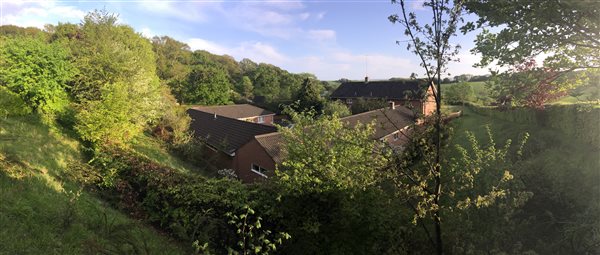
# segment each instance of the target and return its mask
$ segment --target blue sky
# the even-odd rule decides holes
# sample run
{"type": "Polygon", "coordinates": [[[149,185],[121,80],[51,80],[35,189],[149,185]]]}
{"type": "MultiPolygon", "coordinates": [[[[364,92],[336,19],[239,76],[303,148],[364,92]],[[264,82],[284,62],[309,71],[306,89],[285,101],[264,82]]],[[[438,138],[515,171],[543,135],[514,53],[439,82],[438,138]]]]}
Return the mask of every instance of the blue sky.
{"type": "MultiPolygon", "coordinates": [[[[1,2],[1,24],[41,27],[45,24],[63,22],[79,23],[87,12],[96,9],[102,9],[119,14],[120,22],[131,26],[145,36],[166,35],[188,44],[193,49],[203,49],[216,54],[229,54],[238,60],[249,58],[256,62],[272,63],[294,73],[305,72],[314,73],[320,80],[333,80],[341,78],[363,79],[366,73],[372,79],[387,79],[393,77],[407,77],[413,72],[423,75],[417,58],[402,45],[397,45],[395,40],[406,40],[401,26],[390,23],[387,17],[400,11],[400,5],[393,5],[388,1],[337,1],[333,0],[317,1],[184,1],[118,1],[6,1],[1,2]]],[[[458,36],[453,43],[461,44],[460,63],[452,63],[448,70],[453,76],[464,73],[485,74],[488,70],[471,67],[480,58],[469,53],[473,45],[474,34],[458,36]]],[[[422,8],[420,0],[409,1],[409,5],[419,17],[427,15],[428,11],[422,8]]]]}

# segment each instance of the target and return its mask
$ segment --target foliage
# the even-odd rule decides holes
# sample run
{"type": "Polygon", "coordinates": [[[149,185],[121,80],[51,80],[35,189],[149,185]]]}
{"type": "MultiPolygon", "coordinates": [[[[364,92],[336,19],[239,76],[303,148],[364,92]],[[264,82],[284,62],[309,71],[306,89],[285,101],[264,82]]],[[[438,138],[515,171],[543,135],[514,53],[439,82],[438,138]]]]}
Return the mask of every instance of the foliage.
{"type": "Polygon", "coordinates": [[[341,118],[344,117],[351,115],[350,109],[343,103],[339,101],[326,101],[323,107],[323,114],[328,115],[336,115],[341,118]]]}
{"type": "Polygon", "coordinates": [[[81,39],[71,40],[71,47],[75,57],[75,64],[83,75],[77,76],[74,82],[72,93],[77,102],[76,129],[84,140],[96,143],[122,143],[140,133],[146,125],[158,119],[165,104],[158,78],[155,73],[156,69],[155,57],[150,42],[127,26],[116,24],[116,16],[102,11],[96,11],[88,14],[80,27],[81,39]]]}
{"type": "Polygon", "coordinates": [[[474,91],[470,84],[465,82],[461,82],[448,87],[444,92],[444,100],[449,104],[459,104],[474,101],[475,97],[474,91]]]}
{"type": "MultiPolygon", "coordinates": [[[[511,141],[507,140],[506,144],[502,146],[497,146],[492,135],[491,128],[487,127],[487,142],[481,145],[472,133],[467,133],[469,149],[456,143],[454,151],[444,146],[444,151],[455,156],[443,160],[441,168],[444,173],[442,179],[444,184],[443,188],[436,184],[437,172],[433,170],[436,166],[434,162],[436,157],[434,128],[430,127],[421,132],[417,131],[413,133],[412,142],[403,156],[399,158],[396,165],[392,168],[393,178],[399,196],[407,198],[407,202],[414,212],[412,221],[414,225],[419,225],[424,229],[432,243],[435,247],[434,237],[429,235],[428,224],[432,218],[443,216],[442,220],[448,227],[444,236],[451,237],[456,233],[461,233],[462,237],[457,239],[448,238],[454,249],[467,246],[476,239],[479,235],[465,235],[465,229],[475,220],[473,216],[478,214],[477,210],[501,204],[508,211],[522,205],[527,198],[528,194],[522,192],[522,186],[511,184],[514,177],[509,170],[517,167],[517,160],[522,153],[522,149],[528,135],[519,144],[514,156],[510,156],[511,141]],[[510,203],[514,200],[519,203],[510,203]],[[437,203],[436,198],[441,199],[437,203]]],[[[484,218],[481,223],[485,222],[484,218]]]]}
{"type": "Polygon", "coordinates": [[[281,184],[296,192],[317,192],[333,190],[343,190],[347,189],[356,190],[363,189],[376,183],[378,171],[386,164],[386,153],[382,149],[382,144],[370,137],[374,131],[374,125],[370,123],[360,123],[352,128],[335,116],[322,116],[316,119],[314,111],[299,113],[288,110],[294,124],[293,128],[280,130],[284,141],[285,160],[276,172],[281,184]]]}
{"type": "MultiPolygon", "coordinates": [[[[459,51],[460,45],[450,43],[450,38],[456,35],[457,24],[463,21],[461,15],[463,10],[462,1],[438,0],[424,1],[422,6],[431,10],[431,23],[419,23],[415,12],[407,12],[405,0],[399,0],[402,16],[397,14],[387,17],[391,23],[399,23],[404,26],[404,35],[410,37],[407,46],[407,50],[411,51],[421,59],[420,66],[424,68],[428,87],[432,92],[436,107],[434,118],[435,125],[434,152],[435,156],[432,160],[430,169],[434,184],[429,194],[431,214],[435,227],[435,245],[437,254],[441,255],[444,251],[442,237],[440,209],[440,202],[442,187],[441,154],[442,146],[442,126],[441,106],[442,102],[441,75],[447,71],[447,64],[455,58],[459,51]]],[[[392,0],[392,4],[398,2],[396,0],[392,0]]]]}
{"type": "Polygon", "coordinates": [[[290,238],[291,236],[284,232],[276,233],[272,233],[272,231],[264,228],[261,223],[262,219],[260,216],[256,216],[254,210],[246,204],[241,209],[240,214],[235,214],[231,212],[226,213],[226,215],[229,219],[228,224],[235,226],[237,229],[237,235],[239,236],[239,240],[235,248],[230,247],[229,252],[231,254],[270,254],[275,252],[278,246],[282,245],[283,241],[290,238]]]}
{"type": "Polygon", "coordinates": [[[579,85],[583,81],[564,81],[569,76],[565,76],[566,72],[561,72],[548,67],[536,67],[536,61],[531,59],[523,63],[515,65],[514,69],[510,69],[504,73],[496,75],[488,82],[492,95],[496,100],[498,105],[507,106],[526,106],[531,108],[542,109],[548,103],[566,95],[568,90],[579,85]]]}
{"type": "Polygon", "coordinates": [[[31,38],[29,37],[18,37],[0,41],[0,84],[7,89],[16,95],[31,108],[50,117],[63,111],[68,104],[67,84],[76,73],[75,69],[69,60],[70,55],[68,50],[63,44],[57,43],[48,44],[40,37],[31,38]]]}
{"type": "Polygon", "coordinates": [[[323,105],[323,100],[320,94],[321,89],[319,88],[320,84],[315,79],[306,78],[303,83],[299,93],[296,99],[299,102],[298,107],[299,107],[298,111],[306,111],[312,109],[318,112],[322,111],[323,105]]]}
{"type": "Polygon", "coordinates": [[[208,105],[217,105],[230,103],[230,90],[231,86],[225,70],[216,67],[200,65],[195,65],[189,75],[188,80],[189,85],[186,89],[186,92],[183,97],[186,103],[208,105]]]}
{"type": "Polygon", "coordinates": [[[7,87],[0,86],[0,117],[15,116],[20,116],[29,114],[32,110],[18,95],[11,91],[6,88],[7,87]]]}
{"type": "Polygon", "coordinates": [[[352,114],[356,114],[383,108],[389,106],[389,103],[383,99],[376,98],[370,99],[372,98],[362,98],[362,97],[355,100],[354,99],[351,106],[350,106],[352,114]]]}
{"type": "Polygon", "coordinates": [[[486,28],[477,36],[476,45],[472,52],[483,54],[480,65],[487,65],[496,59],[499,65],[512,65],[516,63],[521,63],[541,53],[551,53],[546,59],[548,64],[560,71],[564,68],[598,68],[600,63],[600,39],[600,22],[598,18],[600,14],[600,3],[593,1],[589,2],[577,1],[559,1],[555,0],[541,2],[528,0],[510,1],[496,1],[475,0],[466,2],[466,10],[479,16],[478,22],[469,22],[462,30],[466,32],[476,28],[491,27],[501,27],[498,32],[492,32],[486,28]]]}
{"type": "Polygon", "coordinates": [[[545,102],[556,98],[564,94],[566,90],[575,87],[591,77],[598,74],[600,67],[600,28],[600,4],[596,1],[560,1],[556,0],[539,2],[530,0],[508,1],[496,1],[475,0],[467,1],[466,8],[469,12],[479,15],[478,22],[470,22],[462,28],[463,32],[471,31],[482,27],[481,33],[477,36],[476,46],[471,52],[482,54],[482,58],[478,66],[485,66],[495,62],[500,66],[515,66],[502,74],[507,79],[529,79],[528,84],[522,84],[516,88],[527,90],[523,95],[507,94],[499,95],[503,97],[511,97],[530,98],[522,102],[517,102],[517,105],[526,105],[536,108],[541,108],[545,102]],[[529,67],[531,59],[539,56],[544,56],[543,67],[529,67]]]}
{"type": "Polygon", "coordinates": [[[238,87],[237,88],[245,98],[251,98],[253,94],[252,93],[254,87],[253,86],[252,82],[248,76],[243,76],[241,82],[238,83],[238,87]]]}

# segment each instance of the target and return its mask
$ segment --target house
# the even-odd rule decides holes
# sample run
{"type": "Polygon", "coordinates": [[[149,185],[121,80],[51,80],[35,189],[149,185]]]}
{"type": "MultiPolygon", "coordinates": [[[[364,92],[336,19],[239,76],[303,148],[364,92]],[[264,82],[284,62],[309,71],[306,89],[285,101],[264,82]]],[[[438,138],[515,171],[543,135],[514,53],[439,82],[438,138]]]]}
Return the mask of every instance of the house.
{"type": "Polygon", "coordinates": [[[191,108],[193,109],[204,112],[235,119],[240,120],[262,124],[269,125],[273,125],[273,121],[275,113],[269,111],[249,104],[236,104],[234,105],[208,106],[198,106],[191,108]]]}
{"type": "MultiPolygon", "coordinates": [[[[233,168],[240,179],[245,182],[254,182],[262,180],[273,175],[277,165],[282,163],[285,157],[284,152],[282,149],[283,139],[280,132],[255,135],[248,143],[241,146],[237,151],[233,164],[233,168]]],[[[371,138],[384,141],[392,147],[392,148],[402,150],[404,145],[408,142],[408,135],[410,135],[411,127],[415,122],[412,111],[407,108],[393,105],[388,108],[384,108],[342,118],[341,120],[349,125],[353,126],[359,123],[368,123],[375,122],[375,131],[371,138]]]]}
{"type": "Polygon", "coordinates": [[[418,113],[426,116],[435,112],[435,100],[433,95],[433,91],[429,85],[426,91],[422,80],[404,80],[382,81],[369,81],[367,76],[364,81],[343,82],[329,97],[333,100],[339,100],[343,102],[350,108],[354,102],[359,99],[379,99],[395,103],[395,104],[409,107],[413,109],[418,113]]]}
{"type": "MultiPolygon", "coordinates": [[[[220,109],[219,113],[226,114],[232,114],[229,116],[243,116],[240,118],[234,118],[216,114],[217,111],[210,112],[204,107],[195,107],[187,110],[188,115],[191,117],[190,129],[194,132],[194,136],[198,139],[202,140],[208,146],[204,151],[208,154],[207,157],[216,158],[217,167],[221,169],[235,169],[233,163],[239,149],[240,148],[258,135],[276,132],[277,128],[274,126],[255,123],[244,119],[249,114],[240,114],[234,115],[235,111],[231,110],[227,111],[220,109]]],[[[258,116],[254,114],[263,112],[257,111],[249,115],[258,116]]]]}

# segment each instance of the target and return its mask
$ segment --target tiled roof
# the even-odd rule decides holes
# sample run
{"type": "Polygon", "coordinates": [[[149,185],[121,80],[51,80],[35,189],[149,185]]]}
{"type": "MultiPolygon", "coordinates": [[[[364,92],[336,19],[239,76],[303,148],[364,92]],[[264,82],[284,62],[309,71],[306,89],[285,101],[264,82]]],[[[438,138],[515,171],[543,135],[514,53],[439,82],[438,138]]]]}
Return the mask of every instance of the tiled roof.
{"type": "Polygon", "coordinates": [[[366,82],[362,81],[358,82],[346,82],[341,84],[330,96],[332,99],[351,98],[371,98],[394,99],[400,100],[415,97],[420,98],[419,96],[424,90],[420,80],[401,80],[397,81],[372,81],[366,82]]]}
{"type": "Polygon", "coordinates": [[[277,132],[273,133],[261,135],[257,135],[255,138],[259,143],[265,150],[277,165],[283,162],[283,157],[281,147],[283,140],[281,133],[277,132]]]}
{"type": "MultiPolygon", "coordinates": [[[[398,130],[415,123],[413,112],[406,108],[405,107],[397,106],[394,110],[387,108],[380,109],[346,117],[340,120],[354,127],[358,122],[365,124],[375,120],[375,132],[372,138],[377,139],[387,136],[398,130]]],[[[276,164],[280,164],[283,160],[284,154],[283,156],[282,146],[283,138],[279,132],[272,133],[254,136],[256,139],[274,161],[276,164]]]]}
{"type": "Polygon", "coordinates": [[[226,153],[231,155],[255,136],[268,133],[276,132],[277,128],[273,126],[269,126],[235,119],[217,115],[199,110],[193,108],[186,111],[192,119],[190,127],[193,131],[195,136],[206,141],[209,145],[226,153]]]}
{"type": "Polygon", "coordinates": [[[374,139],[379,139],[405,127],[415,123],[414,114],[411,110],[401,106],[396,106],[394,110],[390,108],[384,108],[362,113],[342,118],[341,120],[354,127],[359,122],[363,124],[368,124],[374,121],[375,123],[375,132],[372,137],[374,139]]]}
{"type": "Polygon", "coordinates": [[[274,114],[274,113],[264,109],[248,104],[237,104],[233,105],[209,106],[197,106],[191,108],[197,110],[209,113],[236,119],[243,118],[254,117],[258,116],[274,114]]]}

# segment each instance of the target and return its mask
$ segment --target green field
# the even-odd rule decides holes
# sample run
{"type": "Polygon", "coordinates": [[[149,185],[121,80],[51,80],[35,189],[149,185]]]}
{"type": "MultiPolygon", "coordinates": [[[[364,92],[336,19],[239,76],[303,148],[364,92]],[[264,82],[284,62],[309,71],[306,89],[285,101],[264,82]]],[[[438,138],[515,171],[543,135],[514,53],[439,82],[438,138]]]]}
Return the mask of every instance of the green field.
{"type": "MultiPolygon", "coordinates": [[[[580,86],[568,92],[568,95],[565,96],[556,101],[548,103],[551,104],[555,104],[564,105],[584,103],[596,103],[600,102],[600,84],[596,81],[590,81],[590,83],[586,85],[580,86]]],[[[484,82],[467,82],[473,89],[476,99],[471,103],[475,103],[483,105],[487,105],[494,101],[490,96],[489,90],[484,82]]],[[[442,84],[442,93],[444,93],[444,89],[452,87],[455,83],[449,83],[447,84],[442,84]]]]}
{"type": "Polygon", "coordinates": [[[69,179],[72,172],[68,170],[72,164],[83,160],[78,141],[46,126],[33,116],[0,119],[0,202],[0,254],[180,254],[185,253],[180,244],[171,240],[165,235],[113,209],[107,204],[69,179]]]}

